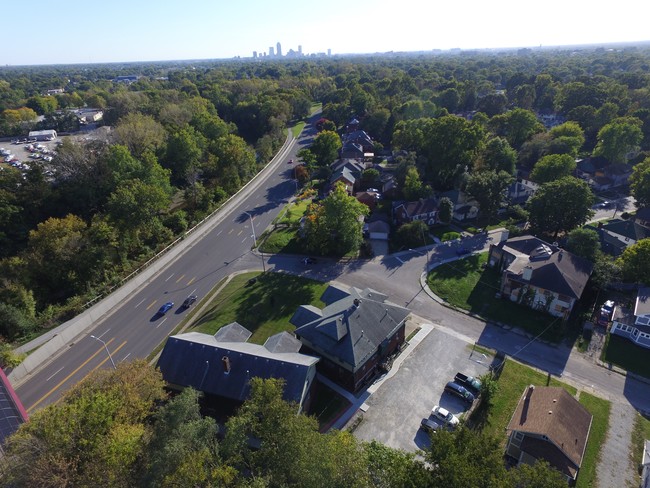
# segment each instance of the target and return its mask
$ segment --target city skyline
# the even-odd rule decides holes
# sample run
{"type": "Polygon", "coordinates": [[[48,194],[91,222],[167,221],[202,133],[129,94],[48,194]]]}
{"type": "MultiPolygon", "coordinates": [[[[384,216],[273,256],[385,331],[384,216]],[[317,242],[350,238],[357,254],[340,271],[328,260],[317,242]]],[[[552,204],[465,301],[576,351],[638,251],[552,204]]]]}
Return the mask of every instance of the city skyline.
{"type": "Polygon", "coordinates": [[[386,0],[348,2],[331,0],[326,9],[294,0],[285,1],[280,9],[272,3],[255,0],[225,3],[202,0],[188,0],[182,4],[169,0],[160,0],[154,7],[147,2],[130,2],[118,0],[96,7],[80,0],[68,0],[64,8],[47,8],[47,23],[26,31],[21,19],[30,14],[19,0],[9,0],[2,11],[9,20],[3,27],[4,47],[0,52],[0,65],[23,65],[153,61],[251,57],[253,52],[266,53],[272,44],[276,54],[280,39],[282,56],[302,45],[303,55],[332,52],[338,55],[393,52],[414,52],[460,48],[464,50],[641,42],[648,39],[644,15],[634,15],[640,8],[634,0],[621,0],[614,5],[603,0],[593,0],[586,9],[582,2],[563,2],[550,0],[543,5],[527,8],[514,0],[498,0],[488,3],[477,0],[469,0],[462,4],[433,4],[419,0],[406,0],[397,7],[386,0]]]}

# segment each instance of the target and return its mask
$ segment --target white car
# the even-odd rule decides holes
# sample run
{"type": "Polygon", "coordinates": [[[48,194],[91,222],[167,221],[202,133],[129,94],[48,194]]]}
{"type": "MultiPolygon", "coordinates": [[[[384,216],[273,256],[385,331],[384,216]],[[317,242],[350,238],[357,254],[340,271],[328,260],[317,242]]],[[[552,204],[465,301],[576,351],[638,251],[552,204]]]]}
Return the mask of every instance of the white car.
{"type": "Polygon", "coordinates": [[[459,419],[453,414],[444,408],[437,405],[433,407],[431,414],[434,418],[438,419],[446,424],[451,427],[456,427],[459,423],[459,419]]]}

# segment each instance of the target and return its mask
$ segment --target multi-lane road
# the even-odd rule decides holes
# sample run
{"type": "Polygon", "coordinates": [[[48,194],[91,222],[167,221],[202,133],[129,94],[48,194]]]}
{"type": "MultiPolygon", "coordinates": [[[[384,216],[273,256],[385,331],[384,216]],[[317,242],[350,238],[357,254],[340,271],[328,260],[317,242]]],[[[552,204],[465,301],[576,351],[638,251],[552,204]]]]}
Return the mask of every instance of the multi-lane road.
{"type": "Polygon", "coordinates": [[[227,275],[242,268],[242,259],[249,258],[244,266],[262,267],[260,255],[250,253],[254,238],[263,232],[296,191],[290,159],[297,160],[296,152],[313,138],[313,125],[308,125],[298,139],[276,157],[261,180],[245,189],[238,200],[238,204],[218,216],[218,221],[201,239],[197,240],[174,261],[150,280],[147,284],[114,309],[108,317],[82,335],[63,352],[42,368],[25,379],[17,388],[17,392],[28,412],[54,402],[68,389],[97,368],[111,367],[111,360],[116,363],[145,357],[172,332],[187,312],[179,307],[188,295],[204,296],[227,275]],[[174,307],[163,316],[156,314],[162,304],[174,301],[174,307]]]}

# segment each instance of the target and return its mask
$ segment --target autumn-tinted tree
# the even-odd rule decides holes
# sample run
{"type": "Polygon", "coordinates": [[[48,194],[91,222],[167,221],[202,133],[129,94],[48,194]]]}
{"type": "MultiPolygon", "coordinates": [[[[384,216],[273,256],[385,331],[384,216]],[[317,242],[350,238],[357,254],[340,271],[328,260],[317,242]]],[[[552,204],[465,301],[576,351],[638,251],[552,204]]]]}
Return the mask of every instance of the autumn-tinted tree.
{"type": "Polygon", "coordinates": [[[556,180],[571,175],[577,166],[575,160],[570,154],[551,154],[542,157],[535,165],[531,173],[530,178],[537,183],[541,184],[556,180]]]}
{"type": "Polygon", "coordinates": [[[594,197],[587,183],[570,176],[541,185],[537,192],[529,199],[527,207],[530,214],[530,223],[536,231],[551,235],[554,239],[561,232],[567,232],[586,222],[590,215],[592,215],[591,206],[593,205],[594,197]]]}

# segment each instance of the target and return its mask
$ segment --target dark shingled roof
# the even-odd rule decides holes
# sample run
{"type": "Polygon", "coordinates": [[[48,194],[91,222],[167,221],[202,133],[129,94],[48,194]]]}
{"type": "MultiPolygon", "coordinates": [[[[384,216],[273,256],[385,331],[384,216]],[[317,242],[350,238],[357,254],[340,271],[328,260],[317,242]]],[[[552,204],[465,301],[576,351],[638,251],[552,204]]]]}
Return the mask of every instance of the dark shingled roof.
{"type": "Polygon", "coordinates": [[[432,197],[427,199],[420,199],[416,201],[406,202],[400,204],[395,207],[395,212],[400,208],[398,207],[403,207],[406,214],[410,219],[414,216],[432,212],[438,210],[438,201],[432,197]]]}
{"type": "Polygon", "coordinates": [[[404,321],[411,311],[406,308],[386,302],[386,296],[370,289],[360,290],[351,287],[348,296],[331,303],[322,310],[321,317],[305,324],[301,320],[305,315],[300,310],[302,305],[289,322],[299,327],[295,332],[297,337],[307,342],[309,347],[321,354],[332,357],[348,365],[354,371],[365,363],[380,347],[383,342],[394,334],[404,321]]]}
{"type": "MultiPolygon", "coordinates": [[[[249,380],[254,377],[267,378],[281,378],[285,380],[284,400],[301,403],[310,369],[318,362],[318,358],[294,352],[273,352],[264,346],[243,342],[220,342],[210,335],[196,332],[191,332],[170,337],[167,341],[158,362],[164,380],[171,384],[185,387],[190,386],[200,391],[240,401],[246,400],[250,392],[249,380]],[[227,358],[231,370],[227,373],[224,358],[227,358]]],[[[286,339],[270,337],[268,342],[274,349],[287,343],[286,339]]]]}
{"type": "Polygon", "coordinates": [[[504,251],[516,257],[506,271],[515,275],[522,275],[524,267],[532,267],[532,275],[529,283],[534,286],[579,299],[591,274],[593,266],[589,261],[529,235],[509,239],[498,244],[504,251]]]}
{"type": "Polygon", "coordinates": [[[7,438],[17,431],[21,424],[28,420],[27,414],[20,400],[16,394],[10,382],[2,370],[0,368],[0,453],[7,438]]]}
{"type": "Polygon", "coordinates": [[[536,436],[546,436],[552,445],[545,446],[535,441],[529,441],[531,452],[547,460],[558,469],[573,477],[580,466],[589,434],[593,415],[564,389],[560,387],[535,387],[529,386],[524,392],[521,398],[507,428],[508,431],[517,431],[536,436]],[[566,459],[557,462],[558,453],[566,459]]]}

